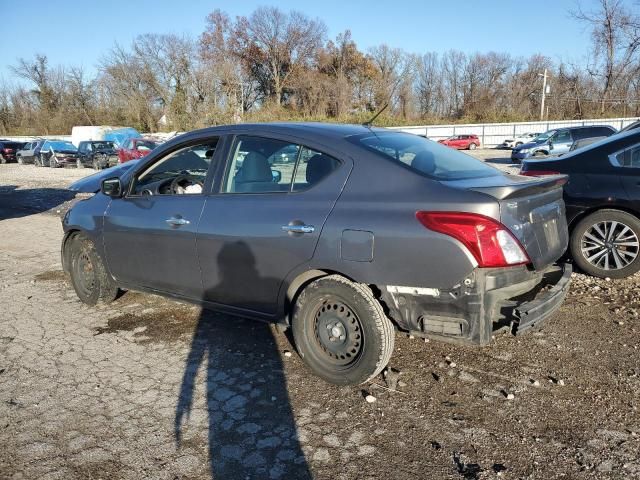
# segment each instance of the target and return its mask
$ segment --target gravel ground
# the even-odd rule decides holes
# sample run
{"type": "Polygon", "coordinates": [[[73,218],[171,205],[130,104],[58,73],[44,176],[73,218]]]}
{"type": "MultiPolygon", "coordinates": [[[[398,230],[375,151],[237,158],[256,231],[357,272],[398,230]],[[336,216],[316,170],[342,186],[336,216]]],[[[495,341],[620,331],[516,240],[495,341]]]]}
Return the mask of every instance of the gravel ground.
{"type": "MultiPolygon", "coordinates": [[[[16,479],[177,479],[276,478],[358,479],[399,478],[456,479],[521,478],[640,478],[640,373],[639,276],[621,281],[599,280],[575,273],[567,302],[540,330],[517,338],[499,334],[491,345],[482,349],[428,342],[398,334],[389,372],[358,388],[329,386],[308,373],[286,336],[270,326],[214,313],[150,295],[129,292],[110,305],[90,309],[79,302],[59,265],[60,224],[55,212],[68,197],[63,187],[92,170],[53,170],[4,164],[0,171],[0,478],[16,479]]],[[[509,170],[508,152],[479,150],[473,154],[509,170]]]]}

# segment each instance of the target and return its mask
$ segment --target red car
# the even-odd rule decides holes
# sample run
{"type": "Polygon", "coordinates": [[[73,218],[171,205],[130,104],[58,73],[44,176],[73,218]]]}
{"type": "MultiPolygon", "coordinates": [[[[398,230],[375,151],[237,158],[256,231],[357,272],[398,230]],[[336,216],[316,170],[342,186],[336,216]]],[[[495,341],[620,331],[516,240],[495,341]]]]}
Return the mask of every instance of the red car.
{"type": "Polygon", "coordinates": [[[131,138],[126,140],[120,149],[118,149],[118,163],[124,163],[131,160],[135,160],[143,157],[149,154],[157,145],[154,141],[142,138],[131,138]]]}
{"type": "Polygon", "coordinates": [[[438,142],[449,147],[457,149],[467,149],[472,150],[481,146],[480,141],[477,135],[455,135],[443,140],[438,140],[438,142]]]}

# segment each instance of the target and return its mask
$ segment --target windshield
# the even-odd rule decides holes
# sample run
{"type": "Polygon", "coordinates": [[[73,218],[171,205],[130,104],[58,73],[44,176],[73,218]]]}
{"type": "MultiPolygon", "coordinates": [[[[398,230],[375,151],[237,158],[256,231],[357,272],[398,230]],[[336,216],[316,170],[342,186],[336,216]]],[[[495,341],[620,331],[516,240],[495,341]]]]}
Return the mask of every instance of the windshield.
{"type": "Polygon", "coordinates": [[[136,143],[136,148],[139,150],[153,150],[157,145],[157,144],[151,141],[143,140],[138,140],[136,143]]]}
{"type": "Polygon", "coordinates": [[[498,170],[468,155],[446,147],[427,139],[412,134],[393,132],[372,132],[372,133],[350,137],[349,140],[362,146],[366,149],[390,160],[398,162],[420,173],[439,180],[454,180],[495,176],[501,174],[498,170]]]}
{"type": "Polygon", "coordinates": [[[546,141],[553,136],[556,132],[556,130],[551,130],[541,134],[535,138],[535,141],[538,142],[542,142],[546,141]]]}
{"type": "Polygon", "coordinates": [[[49,141],[44,145],[45,149],[49,148],[53,148],[55,150],[71,150],[75,151],[76,147],[70,142],[62,141],[49,141]]]}
{"type": "Polygon", "coordinates": [[[99,142],[92,142],[92,145],[94,149],[113,149],[114,147],[114,143],[110,141],[103,141],[99,142]]]}

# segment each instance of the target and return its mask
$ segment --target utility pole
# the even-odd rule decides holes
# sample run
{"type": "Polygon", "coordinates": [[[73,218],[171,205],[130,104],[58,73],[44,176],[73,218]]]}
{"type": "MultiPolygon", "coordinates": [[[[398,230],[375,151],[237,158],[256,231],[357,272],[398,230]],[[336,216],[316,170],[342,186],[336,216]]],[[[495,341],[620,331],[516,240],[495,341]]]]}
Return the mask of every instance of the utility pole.
{"type": "Polygon", "coordinates": [[[541,101],[540,119],[541,121],[544,119],[545,107],[546,86],[547,82],[547,70],[545,67],[544,74],[538,74],[538,75],[543,77],[543,83],[541,101]]]}

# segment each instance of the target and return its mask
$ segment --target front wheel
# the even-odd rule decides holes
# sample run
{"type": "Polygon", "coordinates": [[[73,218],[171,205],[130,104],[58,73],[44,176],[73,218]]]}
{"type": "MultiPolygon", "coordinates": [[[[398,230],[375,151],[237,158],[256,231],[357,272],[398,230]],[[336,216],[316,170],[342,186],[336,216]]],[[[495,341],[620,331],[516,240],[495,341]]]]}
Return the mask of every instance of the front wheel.
{"type": "Polygon", "coordinates": [[[640,219],[626,212],[610,209],[606,209],[594,213],[581,220],[572,231],[570,243],[570,248],[572,256],[577,265],[585,272],[594,276],[602,278],[610,277],[618,279],[630,276],[640,270],[640,219]]]}
{"type": "Polygon", "coordinates": [[[76,166],[79,170],[80,169],[84,168],[84,164],[82,162],[80,158],[78,158],[76,162],[76,166]]]}
{"type": "Polygon", "coordinates": [[[475,143],[471,143],[469,146],[469,150],[474,150],[476,149],[476,145],[475,143]]]}
{"type": "Polygon", "coordinates": [[[292,321],[292,331],[297,350],[304,361],[314,373],[330,383],[340,385],[357,385],[365,382],[378,375],[387,364],[392,354],[394,343],[394,331],[392,323],[386,316],[382,307],[369,288],[365,285],[354,283],[337,274],[317,279],[306,286],[299,296],[295,304],[292,321]]]}
{"type": "Polygon", "coordinates": [[[77,295],[82,302],[88,305],[95,305],[100,301],[106,303],[113,301],[118,296],[118,288],[106,269],[92,242],[83,235],[80,234],[68,240],[68,249],[67,256],[72,284],[77,295]]]}

